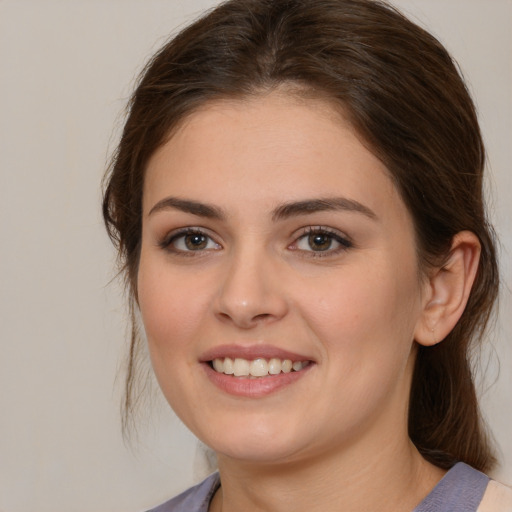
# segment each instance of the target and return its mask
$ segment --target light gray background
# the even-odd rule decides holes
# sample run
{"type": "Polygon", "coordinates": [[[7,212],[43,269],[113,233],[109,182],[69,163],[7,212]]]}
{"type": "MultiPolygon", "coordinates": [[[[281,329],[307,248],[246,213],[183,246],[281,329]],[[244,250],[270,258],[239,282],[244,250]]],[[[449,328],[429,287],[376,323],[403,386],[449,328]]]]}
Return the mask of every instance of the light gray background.
{"type": "MultiPolygon", "coordinates": [[[[100,182],[109,152],[114,148],[122,121],[122,111],[137,71],[169,34],[216,1],[210,0],[0,0],[0,485],[0,512],[110,511],[137,511],[159,502],[185,488],[205,473],[196,442],[162,404],[157,403],[148,428],[142,428],[134,452],[122,445],[119,422],[120,373],[125,344],[124,302],[118,285],[108,283],[113,274],[113,254],[100,219],[100,182]]],[[[492,215],[503,244],[501,260],[505,285],[512,283],[510,256],[512,249],[512,152],[512,0],[396,0],[396,4],[441,38],[458,60],[475,96],[489,153],[490,178],[487,184],[493,198],[492,215]]],[[[488,368],[482,403],[499,444],[501,465],[496,475],[512,483],[512,376],[512,308],[510,291],[504,289],[499,320],[492,346],[483,359],[488,368]]]]}

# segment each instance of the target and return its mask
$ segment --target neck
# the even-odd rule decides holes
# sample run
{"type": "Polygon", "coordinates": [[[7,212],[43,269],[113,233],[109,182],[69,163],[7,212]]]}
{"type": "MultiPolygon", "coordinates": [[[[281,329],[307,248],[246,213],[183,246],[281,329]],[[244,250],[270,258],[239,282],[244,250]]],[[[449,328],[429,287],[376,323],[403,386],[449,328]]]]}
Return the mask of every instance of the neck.
{"type": "Polygon", "coordinates": [[[246,463],[219,456],[219,468],[222,484],[211,505],[211,512],[232,512],[242,510],[273,512],[289,511],[300,512],[315,510],[331,511],[348,510],[352,512],[365,512],[377,510],[384,512],[409,512],[416,507],[442,477],[444,472],[424,460],[406,436],[404,443],[391,442],[377,449],[369,446],[364,450],[360,446],[340,454],[335,449],[326,456],[310,459],[302,463],[293,462],[271,465],[246,463]]]}

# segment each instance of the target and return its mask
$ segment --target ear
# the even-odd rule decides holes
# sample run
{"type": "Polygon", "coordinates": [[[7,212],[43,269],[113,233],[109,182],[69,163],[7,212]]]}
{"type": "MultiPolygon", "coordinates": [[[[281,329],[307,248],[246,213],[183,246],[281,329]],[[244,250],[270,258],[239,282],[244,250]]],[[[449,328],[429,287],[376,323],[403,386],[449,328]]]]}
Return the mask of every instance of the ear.
{"type": "Polygon", "coordinates": [[[476,235],[469,231],[463,231],[454,236],[450,252],[447,260],[442,267],[433,269],[428,279],[425,292],[423,310],[415,329],[415,339],[420,345],[429,346],[436,344],[444,339],[454,327],[460,318],[466,306],[477,272],[481,249],[480,243],[476,235]]]}

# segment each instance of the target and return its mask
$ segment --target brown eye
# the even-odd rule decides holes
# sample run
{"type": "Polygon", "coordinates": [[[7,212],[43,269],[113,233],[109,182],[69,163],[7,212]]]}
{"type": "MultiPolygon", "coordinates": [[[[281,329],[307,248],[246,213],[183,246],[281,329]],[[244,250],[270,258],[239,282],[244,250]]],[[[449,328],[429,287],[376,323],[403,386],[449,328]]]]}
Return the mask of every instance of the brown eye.
{"type": "Polygon", "coordinates": [[[197,252],[221,249],[221,246],[214,241],[211,237],[201,231],[194,231],[187,230],[174,234],[169,240],[162,243],[162,247],[176,253],[186,253],[197,252]]]}
{"type": "Polygon", "coordinates": [[[311,250],[316,251],[325,251],[331,248],[333,244],[333,240],[332,236],[326,233],[313,233],[308,236],[308,243],[311,250]]]}
{"type": "Polygon", "coordinates": [[[327,255],[334,255],[341,251],[347,250],[352,247],[352,243],[340,233],[336,231],[332,231],[328,228],[314,227],[307,228],[305,233],[297,239],[291,247],[304,253],[310,253],[311,256],[315,255],[319,256],[324,254],[327,255]]]}
{"type": "Polygon", "coordinates": [[[208,242],[208,238],[202,234],[198,233],[192,233],[194,234],[189,234],[184,237],[184,242],[187,249],[192,251],[197,250],[206,249],[208,242]]]}

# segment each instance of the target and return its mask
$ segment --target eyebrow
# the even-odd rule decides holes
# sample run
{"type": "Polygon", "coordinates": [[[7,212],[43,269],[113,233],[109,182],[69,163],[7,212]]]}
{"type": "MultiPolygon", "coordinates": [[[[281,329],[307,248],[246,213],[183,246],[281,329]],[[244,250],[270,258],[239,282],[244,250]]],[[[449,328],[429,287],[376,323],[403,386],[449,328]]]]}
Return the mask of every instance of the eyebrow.
{"type": "Polygon", "coordinates": [[[354,200],[342,197],[328,197],[330,198],[315,199],[286,203],[277,207],[274,211],[272,217],[273,221],[286,219],[295,216],[303,215],[323,211],[343,211],[354,212],[362,214],[373,220],[377,219],[377,215],[369,208],[354,200]]]}
{"type": "Polygon", "coordinates": [[[212,219],[221,220],[225,219],[225,214],[220,208],[200,202],[172,197],[167,197],[156,203],[151,209],[148,214],[148,216],[160,211],[171,209],[175,209],[198,216],[212,219]]]}
{"type": "MultiPolygon", "coordinates": [[[[328,197],[330,198],[312,199],[285,203],[276,207],[272,213],[272,221],[282,220],[297,216],[310,214],[323,211],[344,211],[360,213],[371,219],[375,220],[377,216],[371,209],[354,200],[342,197],[328,197]]],[[[148,216],[160,211],[171,209],[182,211],[188,213],[201,217],[217,220],[225,220],[226,215],[221,208],[201,202],[173,197],[166,197],[155,204],[151,209],[148,216]]]]}

